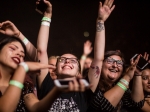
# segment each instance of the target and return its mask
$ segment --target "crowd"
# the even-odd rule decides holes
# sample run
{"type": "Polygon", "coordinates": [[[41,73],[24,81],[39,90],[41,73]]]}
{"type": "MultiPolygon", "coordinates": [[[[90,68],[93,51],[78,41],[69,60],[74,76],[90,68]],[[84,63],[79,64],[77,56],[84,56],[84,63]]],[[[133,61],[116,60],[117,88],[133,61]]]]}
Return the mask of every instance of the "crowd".
{"type": "MultiPolygon", "coordinates": [[[[137,68],[138,61],[142,58],[148,62],[150,62],[148,52],[143,55],[139,54],[134,60],[133,57],[130,61],[130,65],[126,67],[124,56],[120,50],[105,51],[105,23],[108,18],[115,8],[115,5],[113,5],[114,0],[105,0],[103,4],[101,2],[99,3],[98,14],[96,21],[96,27],[94,47],[92,47],[92,44],[89,40],[84,43],[83,54],[79,60],[75,54],[67,53],[63,54],[60,56],[52,56],[48,57],[47,49],[49,41],[50,26],[52,15],[52,4],[48,0],[44,0],[44,3],[47,7],[43,15],[37,39],[37,46],[34,46],[19,30],[11,21],[5,21],[0,23],[0,33],[4,34],[0,41],[0,112],[24,111],[43,112],[45,111],[50,112],[150,112],[150,69],[147,67],[141,70],[142,69],[137,68]],[[58,87],[53,81],[58,79],[61,80],[68,80],[69,82],[67,88],[58,87]],[[83,78],[89,82],[89,86],[87,86],[80,80],[83,78]],[[89,57],[93,49],[94,57],[89,57]]],[[[39,0],[35,3],[39,5],[39,0]]]]}

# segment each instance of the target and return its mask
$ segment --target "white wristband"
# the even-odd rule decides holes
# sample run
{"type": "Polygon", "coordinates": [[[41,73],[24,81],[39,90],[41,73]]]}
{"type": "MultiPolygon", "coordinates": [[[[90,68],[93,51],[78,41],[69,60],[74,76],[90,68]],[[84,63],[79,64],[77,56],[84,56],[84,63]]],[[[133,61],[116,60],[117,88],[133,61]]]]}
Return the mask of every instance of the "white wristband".
{"type": "Polygon", "coordinates": [[[29,69],[27,64],[25,62],[21,62],[19,65],[23,66],[23,68],[24,68],[27,73],[29,69]]]}
{"type": "Polygon", "coordinates": [[[50,24],[50,23],[46,21],[42,21],[41,24],[41,25],[48,26],[49,28],[50,24]]]}
{"type": "Polygon", "coordinates": [[[24,37],[23,42],[26,46],[27,45],[29,41],[26,37],[25,39],[24,37]]]}
{"type": "Polygon", "coordinates": [[[129,86],[129,82],[122,78],[120,81],[121,82],[125,84],[127,86],[129,86]]]}

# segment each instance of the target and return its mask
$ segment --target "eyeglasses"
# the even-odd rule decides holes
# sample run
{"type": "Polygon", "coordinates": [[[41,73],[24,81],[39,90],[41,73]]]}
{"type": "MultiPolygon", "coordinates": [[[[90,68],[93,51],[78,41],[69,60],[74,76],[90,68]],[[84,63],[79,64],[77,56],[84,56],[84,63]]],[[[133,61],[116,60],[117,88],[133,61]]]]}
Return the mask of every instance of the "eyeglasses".
{"type": "Polygon", "coordinates": [[[76,58],[69,58],[63,57],[59,57],[58,60],[58,62],[65,63],[68,59],[70,63],[74,64],[78,64],[78,59],[76,58]]]}
{"type": "Polygon", "coordinates": [[[122,60],[116,60],[110,57],[109,56],[106,60],[107,63],[110,64],[114,64],[116,61],[116,65],[119,67],[122,67],[123,65],[123,64],[122,60]]]}

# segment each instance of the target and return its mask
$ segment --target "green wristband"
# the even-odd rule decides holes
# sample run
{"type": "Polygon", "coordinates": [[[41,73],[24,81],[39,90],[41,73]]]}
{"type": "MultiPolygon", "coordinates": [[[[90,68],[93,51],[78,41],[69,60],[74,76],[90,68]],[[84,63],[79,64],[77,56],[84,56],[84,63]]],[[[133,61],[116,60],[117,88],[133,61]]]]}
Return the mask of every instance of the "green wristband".
{"type": "Polygon", "coordinates": [[[124,85],[119,82],[116,84],[123,89],[125,92],[127,89],[124,85]]]}
{"type": "Polygon", "coordinates": [[[17,87],[21,89],[23,89],[24,85],[21,83],[15,80],[10,80],[9,84],[17,87]]]}
{"type": "Polygon", "coordinates": [[[26,46],[27,45],[29,41],[26,37],[25,39],[24,37],[23,42],[26,46]]]}
{"type": "Polygon", "coordinates": [[[47,17],[43,17],[42,20],[42,21],[46,21],[51,22],[51,19],[47,17]]]}

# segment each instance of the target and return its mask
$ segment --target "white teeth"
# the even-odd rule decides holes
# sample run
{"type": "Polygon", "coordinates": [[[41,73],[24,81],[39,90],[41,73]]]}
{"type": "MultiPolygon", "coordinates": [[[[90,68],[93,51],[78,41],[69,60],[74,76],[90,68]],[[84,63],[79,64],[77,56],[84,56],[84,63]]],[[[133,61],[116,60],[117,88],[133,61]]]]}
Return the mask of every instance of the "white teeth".
{"type": "Polygon", "coordinates": [[[70,69],[72,67],[66,66],[62,67],[65,68],[69,68],[70,69]]]}
{"type": "Polygon", "coordinates": [[[118,71],[114,70],[110,70],[111,72],[115,72],[116,73],[118,71]]]}

